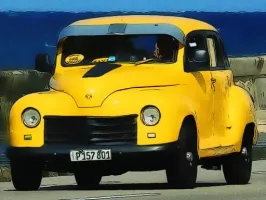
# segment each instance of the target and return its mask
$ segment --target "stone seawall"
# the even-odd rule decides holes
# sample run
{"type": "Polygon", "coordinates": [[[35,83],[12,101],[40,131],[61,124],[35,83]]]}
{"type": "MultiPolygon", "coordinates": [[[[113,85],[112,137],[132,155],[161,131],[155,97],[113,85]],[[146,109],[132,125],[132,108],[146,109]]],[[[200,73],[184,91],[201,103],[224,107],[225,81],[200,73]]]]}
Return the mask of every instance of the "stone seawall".
{"type": "Polygon", "coordinates": [[[266,55],[262,56],[246,57],[231,58],[230,61],[232,70],[234,74],[234,79],[236,84],[246,89],[251,94],[255,101],[255,106],[257,110],[265,110],[266,108],[266,65],[265,58],[266,60],[266,55]]]}

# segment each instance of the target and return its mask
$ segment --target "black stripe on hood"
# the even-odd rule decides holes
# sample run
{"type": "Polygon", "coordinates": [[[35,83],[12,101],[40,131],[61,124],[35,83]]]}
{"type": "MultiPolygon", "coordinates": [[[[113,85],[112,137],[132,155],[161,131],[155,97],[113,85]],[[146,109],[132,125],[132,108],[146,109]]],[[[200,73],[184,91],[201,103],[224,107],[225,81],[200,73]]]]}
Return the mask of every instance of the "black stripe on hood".
{"type": "Polygon", "coordinates": [[[97,77],[99,77],[117,68],[123,66],[119,64],[103,63],[99,63],[97,64],[87,72],[84,74],[82,78],[97,77]]]}

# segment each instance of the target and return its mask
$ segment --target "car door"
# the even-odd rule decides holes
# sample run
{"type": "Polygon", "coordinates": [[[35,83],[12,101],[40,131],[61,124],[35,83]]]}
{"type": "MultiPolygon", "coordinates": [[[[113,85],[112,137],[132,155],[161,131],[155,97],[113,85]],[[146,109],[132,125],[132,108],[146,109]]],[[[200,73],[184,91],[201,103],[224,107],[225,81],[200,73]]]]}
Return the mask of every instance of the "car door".
{"type": "Polygon", "coordinates": [[[233,76],[232,71],[228,68],[229,64],[228,59],[225,53],[223,43],[218,33],[210,31],[208,31],[205,35],[209,54],[210,58],[211,80],[214,93],[213,98],[213,106],[214,114],[213,118],[214,130],[214,135],[217,139],[217,140],[222,142],[223,137],[225,137],[226,129],[228,128],[226,123],[228,116],[227,109],[227,105],[229,98],[229,88],[231,87],[233,80],[233,76]]]}
{"type": "Polygon", "coordinates": [[[197,116],[199,148],[202,150],[212,148],[219,146],[218,142],[215,139],[214,134],[213,107],[214,109],[213,100],[213,86],[211,82],[211,75],[210,66],[208,63],[204,66],[200,65],[198,67],[197,63],[193,63],[194,58],[193,58],[195,50],[207,50],[207,44],[204,35],[204,31],[195,31],[188,34],[186,39],[185,58],[185,68],[192,63],[193,67],[193,72],[189,72],[192,77],[190,85],[193,85],[193,97],[195,101],[193,106],[196,111],[197,116]]]}

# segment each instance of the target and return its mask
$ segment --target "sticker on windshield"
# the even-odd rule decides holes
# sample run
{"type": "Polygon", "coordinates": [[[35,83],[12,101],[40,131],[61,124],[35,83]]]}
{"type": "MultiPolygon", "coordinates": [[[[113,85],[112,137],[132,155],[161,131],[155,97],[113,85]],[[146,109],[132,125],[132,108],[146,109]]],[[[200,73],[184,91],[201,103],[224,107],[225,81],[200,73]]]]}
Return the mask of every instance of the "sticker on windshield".
{"type": "Polygon", "coordinates": [[[84,56],[81,54],[74,54],[67,56],[65,59],[65,63],[71,65],[77,64],[83,61],[84,60],[84,56]]]}
{"type": "Polygon", "coordinates": [[[97,62],[107,62],[108,60],[108,58],[97,58],[93,60],[92,63],[97,62]]]}
{"type": "Polygon", "coordinates": [[[190,47],[196,47],[197,46],[196,42],[192,42],[194,43],[189,43],[190,47]]]}
{"type": "Polygon", "coordinates": [[[110,56],[108,59],[108,61],[113,62],[117,59],[116,58],[115,56],[110,56]]]}

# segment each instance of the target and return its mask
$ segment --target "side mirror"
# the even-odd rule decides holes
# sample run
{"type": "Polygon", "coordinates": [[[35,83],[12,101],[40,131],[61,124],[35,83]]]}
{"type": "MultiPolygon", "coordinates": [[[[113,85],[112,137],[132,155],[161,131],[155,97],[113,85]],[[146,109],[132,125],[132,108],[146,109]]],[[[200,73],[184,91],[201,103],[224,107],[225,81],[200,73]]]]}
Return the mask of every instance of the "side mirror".
{"type": "Polygon", "coordinates": [[[208,54],[206,50],[198,49],[194,51],[193,62],[197,63],[199,64],[204,63],[204,64],[209,62],[209,61],[208,57],[209,58],[208,54]]]}
{"type": "Polygon", "coordinates": [[[42,54],[37,54],[35,58],[35,70],[39,71],[40,72],[44,72],[48,73],[53,74],[53,65],[48,54],[44,53],[40,53],[42,54]]]}
{"type": "Polygon", "coordinates": [[[206,50],[202,49],[196,49],[193,53],[193,54],[190,58],[186,64],[187,65],[185,69],[186,72],[198,71],[205,70],[209,70],[209,61],[210,63],[208,52],[206,50]]]}

